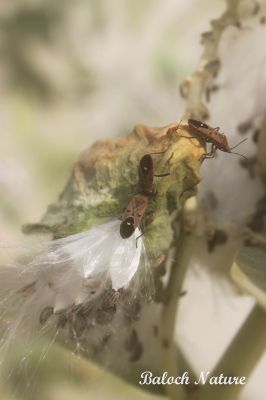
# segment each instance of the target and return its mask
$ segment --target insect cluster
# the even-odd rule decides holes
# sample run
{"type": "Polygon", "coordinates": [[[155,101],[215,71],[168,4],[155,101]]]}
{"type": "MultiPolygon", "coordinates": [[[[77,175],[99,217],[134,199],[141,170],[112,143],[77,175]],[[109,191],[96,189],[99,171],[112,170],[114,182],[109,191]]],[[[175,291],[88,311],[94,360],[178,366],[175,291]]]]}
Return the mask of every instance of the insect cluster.
{"type": "Polygon", "coordinates": [[[140,294],[138,290],[139,267],[145,268],[145,257],[142,261],[143,245],[141,238],[136,249],[136,239],[141,234],[137,227],[130,238],[122,239],[119,232],[120,221],[114,220],[98,226],[93,227],[87,231],[51,241],[40,243],[27,250],[34,253],[29,260],[24,259],[22,264],[18,263],[0,269],[0,305],[1,309],[0,320],[1,337],[0,350],[0,363],[4,360],[8,348],[18,340],[28,343],[29,339],[38,332],[48,332],[61,340],[90,353],[100,355],[110,344],[113,339],[115,344],[114,331],[123,325],[129,327],[138,317],[138,306],[140,294]]]}
{"type": "MultiPolygon", "coordinates": [[[[31,327],[39,324],[41,331],[51,330],[64,339],[97,354],[107,347],[112,340],[116,324],[129,327],[138,317],[139,309],[138,270],[141,263],[145,269],[144,246],[141,238],[140,224],[150,201],[154,197],[153,176],[165,176],[169,174],[154,175],[152,154],[146,154],[141,159],[138,166],[139,192],[133,195],[120,221],[116,220],[93,227],[87,231],[39,244],[33,248],[34,254],[25,265],[16,264],[9,268],[1,269],[0,293],[1,307],[6,310],[1,317],[5,328],[2,337],[2,351],[18,336],[22,329],[30,333],[31,327]],[[11,319],[9,314],[12,307],[11,319]]],[[[125,336],[125,349],[132,363],[142,356],[142,344],[131,332],[129,337],[125,336]]]]}
{"type": "MultiPolygon", "coordinates": [[[[139,276],[138,272],[140,265],[145,267],[144,246],[141,236],[144,232],[141,226],[148,207],[155,195],[154,186],[154,177],[166,177],[170,173],[154,174],[153,154],[164,154],[166,151],[142,155],[138,167],[138,191],[131,198],[119,220],[113,220],[101,225],[95,226],[86,231],[37,245],[34,250],[36,254],[24,265],[16,264],[9,268],[0,268],[0,303],[3,310],[1,318],[5,323],[1,341],[0,356],[6,348],[19,333],[20,325],[30,330],[31,325],[36,331],[36,323],[41,331],[54,329],[55,335],[61,335],[64,341],[74,342],[82,348],[98,354],[115,341],[114,335],[115,327],[127,326],[124,347],[131,361],[135,361],[141,357],[143,351],[141,342],[131,325],[138,317],[140,309],[139,294],[137,287],[139,276]]],[[[199,139],[212,144],[211,152],[205,154],[203,158],[213,158],[217,149],[233,154],[225,136],[220,133],[218,128],[212,128],[200,121],[188,119],[188,127],[199,139]]],[[[170,128],[170,134],[178,128],[170,128]]]]}

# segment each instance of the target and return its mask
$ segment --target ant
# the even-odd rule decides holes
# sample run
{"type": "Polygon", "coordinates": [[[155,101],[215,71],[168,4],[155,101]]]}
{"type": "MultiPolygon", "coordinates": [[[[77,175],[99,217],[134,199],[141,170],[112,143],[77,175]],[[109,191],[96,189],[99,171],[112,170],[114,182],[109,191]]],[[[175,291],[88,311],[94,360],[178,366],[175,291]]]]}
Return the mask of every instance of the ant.
{"type": "Polygon", "coordinates": [[[154,174],[154,168],[152,154],[162,154],[166,152],[164,150],[163,152],[153,153],[144,155],[141,159],[139,163],[138,172],[139,180],[138,184],[139,188],[139,192],[133,195],[127,207],[120,218],[121,220],[120,230],[120,234],[122,238],[129,238],[140,224],[143,218],[147,208],[151,200],[154,196],[153,183],[153,177],[164,177],[170,175],[169,173],[159,174],[154,174]]]}
{"type": "MultiPolygon", "coordinates": [[[[203,158],[214,158],[217,149],[221,151],[238,155],[242,157],[247,160],[245,156],[239,153],[233,152],[231,151],[242,143],[248,139],[244,139],[234,146],[230,148],[227,139],[226,135],[220,132],[220,127],[213,128],[206,124],[200,121],[192,119],[188,119],[188,127],[198,135],[195,137],[186,137],[192,139],[195,138],[199,138],[203,140],[207,143],[211,143],[212,144],[210,152],[205,154],[203,158]]],[[[187,136],[180,136],[185,137],[187,136]]]]}

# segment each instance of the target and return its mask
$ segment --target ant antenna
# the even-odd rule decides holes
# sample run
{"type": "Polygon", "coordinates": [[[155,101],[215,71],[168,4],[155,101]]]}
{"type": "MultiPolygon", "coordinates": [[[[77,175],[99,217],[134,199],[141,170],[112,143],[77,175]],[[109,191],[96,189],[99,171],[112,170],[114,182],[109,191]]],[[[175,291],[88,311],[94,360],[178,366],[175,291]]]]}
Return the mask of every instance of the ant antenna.
{"type": "Polygon", "coordinates": [[[248,161],[248,158],[243,155],[239,153],[233,152],[231,150],[239,146],[239,145],[247,140],[247,138],[244,139],[237,144],[231,148],[230,147],[230,152],[231,154],[235,154],[240,156],[246,160],[248,161]]]}
{"type": "Polygon", "coordinates": [[[239,153],[234,152],[230,152],[230,154],[235,154],[240,156],[246,160],[249,161],[248,158],[243,155],[239,153]]]}
{"type": "Polygon", "coordinates": [[[178,131],[178,130],[180,126],[183,121],[182,119],[177,123],[179,124],[175,125],[172,127],[168,129],[167,133],[169,132],[170,135],[174,135],[177,133],[173,131],[178,131]]]}
{"type": "Polygon", "coordinates": [[[237,144],[231,148],[229,149],[231,150],[239,146],[239,145],[247,140],[247,138],[244,139],[237,144]]]}

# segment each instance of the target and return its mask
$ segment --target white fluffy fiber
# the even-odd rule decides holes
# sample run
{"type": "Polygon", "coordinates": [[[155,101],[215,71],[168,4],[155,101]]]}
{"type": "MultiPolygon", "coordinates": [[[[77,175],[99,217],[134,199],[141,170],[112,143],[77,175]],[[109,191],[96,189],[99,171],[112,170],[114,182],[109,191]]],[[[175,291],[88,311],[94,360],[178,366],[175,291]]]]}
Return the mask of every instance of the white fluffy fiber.
{"type": "MultiPolygon", "coordinates": [[[[18,336],[23,336],[24,332],[33,333],[40,328],[40,316],[43,310],[49,306],[55,314],[71,306],[96,300],[111,284],[112,289],[117,290],[123,288],[127,288],[138,269],[144,247],[140,237],[136,247],[136,240],[140,233],[138,228],[129,239],[122,239],[119,232],[120,221],[115,220],[101,225],[95,226],[87,231],[52,241],[45,242],[34,245],[32,249],[33,253],[29,260],[0,268],[0,298],[1,340],[0,353],[7,349],[9,344],[18,336]]],[[[12,253],[12,248],[9,248],[9,253],[12,253]]]]}

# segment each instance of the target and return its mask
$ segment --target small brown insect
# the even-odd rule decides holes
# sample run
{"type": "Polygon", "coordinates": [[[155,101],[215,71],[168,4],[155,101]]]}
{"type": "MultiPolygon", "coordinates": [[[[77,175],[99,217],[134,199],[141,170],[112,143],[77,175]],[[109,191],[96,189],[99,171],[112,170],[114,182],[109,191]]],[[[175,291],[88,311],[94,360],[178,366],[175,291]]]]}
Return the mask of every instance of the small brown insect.
{"type": "MultiPolygon", "coordinates": [[[[162,177],[170,175],[168,173],[157,175],[154,174],[153,161],[151,154],[145,154],[141,159],[139,164],[138,173],[138,181],[139,191],[137,194],[133,195],[127,207],[121,217],[120,234],[122,238],[129,238],[140,224],[143,217],[151,199],[152,199],[154,195],[153,188],[153,177],[162,177]]],[[[161,154],[165,152],[160,152],[158,153],[151,153],[154,154],[161,154]]]]}
{"type": "MultiPolygon", "coordinates": [[[[233,152],[231,151],[245,141],[248,139],[241,140],[237,145],[230,148],[227,139],[226,135],[220,132],[220,127],[213,128],[202,122],[197,120],[192,119],[188,119],[188,125],[191,130],[197,135],[195,138],[200,139],[207,143],[212,143],[211,151],[205,154],[203,158],[214,158],[217,149],[221,151],[229,153],[236,154],[246,159],[246,157],[241,154],[233,152]]],[[[195,137],[191,137],[192,139],[195,137]]],[[[187,136],[182,136],[185,137],[187,136]]]]}
{"type": "Polygon", "coordinates": [[[80,338],[86,329],[87,325],[87,320],[86,316],[82,313],[82,310],[79,311],[81,312],[77,312],[70,315],[70,320],[72,331],[73,336],[77,339],[80,338]]]}
{"type": "Polygon", "coordinates": [[[208,252],[213,252],[216,246],[224,244],[228,239],[227,233],[222,230],[218,229],[216,229],[213,234],[211,238],[208,240],[207,244],[208,252]]]}
{"type": "Polygon", "coordinates": [[[261,130],[259,129],[255,129],[255,131],[253,133],[252,139],[254,143],[257,143],[260,135],[261,134],[261,130]]]}
{"type": "Polygon", "coordinates": [[[136,298],[132,300],[131,297],[127,298],[128,294],[126,291],[123,295],[123,300],[122,298],[123,304],[123,315],[125,323],[125,324],[129,325],[133,322],[138,320],[140,316],[141,310],[141,306],[140,299],[136,298]]]}
{"type": "Polygon", "coordinates": [[[67,324],[68,320],[67,316],[63,313],[60,313],[58,316],[56,327],[57,325],[57,328],[61,328],[61,329],[65,328],[66,324],[67,324]]]}
{"type": "Polygon", "coordinates": [[[253,127],[253,121],[250,119],[248,119],[244,121],[237,126],[237,130],[240,134],[244,135],[248,133],[248,131],[250,131],[253,127]]]}
{"type": "Polygon", "coordinates": [[[139,341],[134,349],[131,354],[129,358],[129,362],[135,362],[139,360],[142,357],[144,350],[142,343],[139,341]]]}
{"type": "Polygon", "coordinates": [[[130,353],[129,360],[130,362],[134,362],[139,360],[141,357],[143,353],[143,346],[139,339],[137,332],[135,329],[133,329],[124,344],[125,350],[130,353]]]}
{"type": "Polygon", "coordinates": [[[240,160],[240,165],[247,170],[251,179],[254,179],[256,175],[257,163],[257,157],[255,156],[251,157],[250,157],[246,160],[247,159],[240,160]]]}
{"type": "Polygon", "coordinates": [[[101,307],[104,311],[109,312],[115,312],[117,307],[117,304],[119,300],[120,294],[120,292],[113,289],[109,289],[111,290],[108,290],[104,293],[101,305],[101,307]]]}
{"type": "Polygon", "coordinates": [[[157,325],[154,325],[153,328],[153,334],[156,338],[157,337],[159,333],[159,329],[157,325]]]}
{"type": "Polygon", "coordinates": [[[251,216],[247,226],[253,231],[256,232],[262,232],[264,229],[265,224],[266,208],[266,196],[264,196],[257,202],[255,211],[254,212],[252,216],[251,216]]]}
{"type": "Polygon", "coordinates": [[[21,292],[23,296],[27,296],[32,294],[36,292],[36,281],[33,282],[25,286],[18,291],[20,294],[21,292]]]}
{"type": "Polygon", "coordinates": [[[128,205],[121,218],[122,221],[120,227],[120,234],[122,238],[129,238],[140,224],[141,221],[144,215],[149,203],[149,197],[145,195],[141,194],[135,194],[131,199],[128,205]]]}
{"type": "Polygon", "coordinates": [[[138,342],[138,335],[136,330],[134,329],[133,329],[130,334],[129,336],[126,340],[124,344],[125,349],[130,352],[135,347],[138,342]]]}
{"type": "Polygon", "coordinates": [[[170,344],[168,339],[167,338],[163,338],[162,341],[162,346],[165,348],[169,348],[170,344]]]}
{"type": "Polygon", "coordinates": [[[49,306],[47,306],[41,311],[39,319],[41,325],[44,325],[48,320],[54,313],[54,311],[53,307],[49,306]]]}

